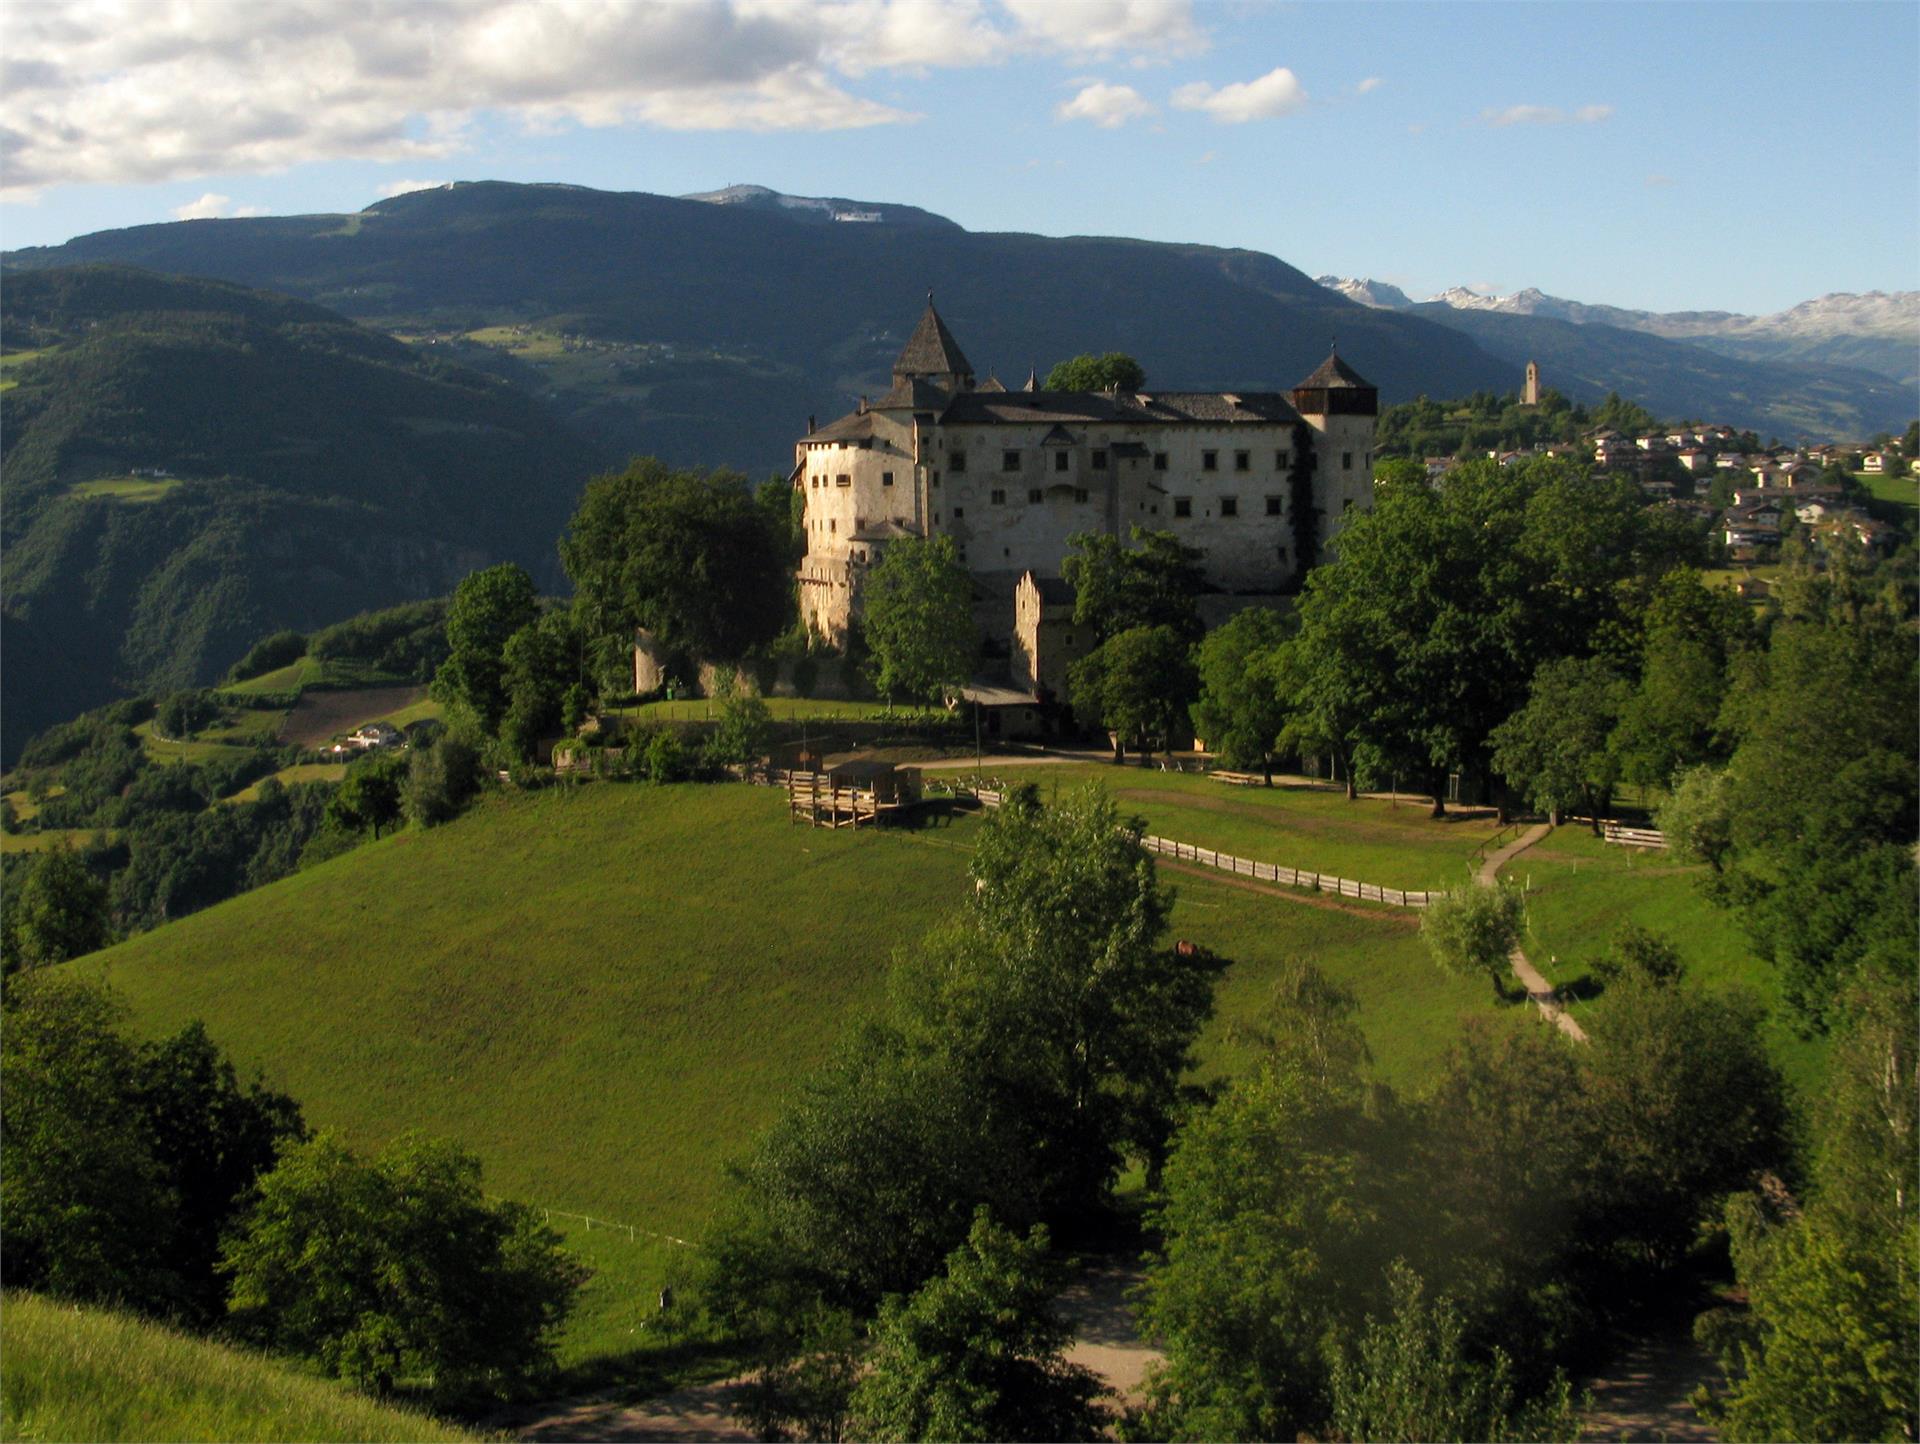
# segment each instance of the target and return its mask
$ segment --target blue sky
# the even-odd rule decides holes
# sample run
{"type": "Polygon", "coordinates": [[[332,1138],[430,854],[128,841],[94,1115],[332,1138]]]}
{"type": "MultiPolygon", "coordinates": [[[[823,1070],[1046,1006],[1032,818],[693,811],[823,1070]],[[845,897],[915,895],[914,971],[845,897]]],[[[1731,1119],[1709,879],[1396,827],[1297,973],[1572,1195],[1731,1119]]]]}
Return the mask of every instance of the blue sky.
{"type": "Polygon", "coordinates": [[[1291,5],[1163,0],[633,0],[103,0],[98,6],[19,0],[0,13],[0,241],[11,248],[176,217],[356,210],[404,183],[467,179],[548,180],[674,194],[737,183],[921,205],[976,229],[1114,234],[1254,248],[1305,269],[1393,280],[1418,298],[1451,284],[1508,290],[1528,285],[1581,300],[1656,309],[1776,310],[1827,291],[1920,289],[1920,133],[1911,81],[1920,60],[1920,4],[1291,5]]]}

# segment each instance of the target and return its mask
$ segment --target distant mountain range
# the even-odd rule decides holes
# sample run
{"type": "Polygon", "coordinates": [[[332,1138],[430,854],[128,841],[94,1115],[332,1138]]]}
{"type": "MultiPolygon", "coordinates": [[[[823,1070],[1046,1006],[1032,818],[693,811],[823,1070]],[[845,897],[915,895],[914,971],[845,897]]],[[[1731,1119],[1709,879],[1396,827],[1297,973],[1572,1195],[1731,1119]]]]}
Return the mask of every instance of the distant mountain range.
{"type": "MultiPolygon", "coordinates": [[[[1855,434],[1904,425],[1912,402],[1897,384],[1862,370],[1784,362],[1752,363],[1621,327],[1547,341],[1465,326],[1448,306],[1385,309],[1353,304],[1277,258],[1257,252],[1123,239],[970,232],[925,210],[846,198],[799,197],[745,185],[688,198],[479,181],[406,194],[349,215],[191,221],[106,232],[3,257],[9,273],[97,260],[218,278],[298,296],[532,388],[611,462],[644,451],[678,462],[729,463],[757,477],[786,470],[808,415],[835,416],[880,387],[930,288],[977,370],[1018,386],[1029,371],[1084,351],[1126,350],[1144,363],[1151,386],[1286,389],[1320,363],[1332,343],[1391,400],[1514,389],[1535,350],[1554,352],[1552,383],[1577,400],[1596,400],[1615,388],[1657,411],[1692,409],[1769,434],[1855,434]]],[[[1515,316],[1527,328],[1555,318],[1515,316]]]]}
{"type": "MultiPolygon", "coordinates": [[[[1455,286],[1428,299],[1452,309],[1546,318],[1584,325],[1604,325],[1690,343],[1723,356],[1738,359],[1860,369],[1879,374],[1911,389],[1920,382],[1920,291],[1827,294],[1771,315],[1753,316],[1721,311],[1652,312],[1578,302],[1527,288],[1508,295],[1491,295],[1455,286]]],[[[1418,306],[1402,289],[1378,280],[1322,276],[1319,283],[1361,304],[1376,308],[1411,312],[1418,306]]]]}
{"type": "Polygon", "coordinates": [[[0,400],[0,462],[5,466],[0,558],[6,672],[0,738],[10,759],[35,731],[126,692],[210,683],[258,637],[282,628],[308,629],[366,609],[446,592],[471,569],[508,558],[524,563],[551,588],[561,583],[554,543],[595,463],[591,452],[539,403],[514,387],[367,330],[315,305],[222,283],[103,266],[9,275],[0,308],[11,364],[0,400]]]}

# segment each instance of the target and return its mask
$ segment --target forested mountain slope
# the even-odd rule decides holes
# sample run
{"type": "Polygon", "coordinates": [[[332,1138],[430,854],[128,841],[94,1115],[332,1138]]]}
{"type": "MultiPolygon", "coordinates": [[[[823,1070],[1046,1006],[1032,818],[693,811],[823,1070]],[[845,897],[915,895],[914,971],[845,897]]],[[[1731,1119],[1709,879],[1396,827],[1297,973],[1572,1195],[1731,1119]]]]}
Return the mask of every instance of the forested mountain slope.
{"type": "Polygon", "coordinates": [[[113,266],[10,275],[0,320],[16,359],[0,401],[0,456],[4,461],[5,744],[11,756],[32,731],[126,690],[209,683],[257,637],[280,627],[305,628],[371,607],[444,593],[471,568],[508,557],[557,582],[554,544],[595,459],[531,397],[506,384],[404,346],[313,305],[216,282],[159,276],[113,266]]]}

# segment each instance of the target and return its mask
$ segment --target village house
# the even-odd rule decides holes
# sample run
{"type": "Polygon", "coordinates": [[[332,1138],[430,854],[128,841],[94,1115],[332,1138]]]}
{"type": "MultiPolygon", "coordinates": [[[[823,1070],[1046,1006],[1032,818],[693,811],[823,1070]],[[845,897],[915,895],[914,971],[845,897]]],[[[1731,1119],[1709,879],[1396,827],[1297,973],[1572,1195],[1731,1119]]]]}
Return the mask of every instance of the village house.
{"type": "Polygon", "coordinates": [[[1135,526],[1169,531],[1202,553],[1205,580],[1223,592],[1270,594],[1295,578],[1299,565],[1294,510],[1300,500],[1312,505],[1317,544],[1330,540],[1349,508],[1370,506],[1378,391],[1335,354],[1289,392],[1053,392],[976,383],[973,366],[930,301],[895,364],[889,391],[797,441],[792,483],[804,494],[806,552],[799,569],[802,615],[812,632],[838,642],[857,611],[864,577],[893,540],[949,535],[982,593],[1009,599],[1022,574],[1058,579],[1070,536],[1087,531],[1125,538],[1135,526]]]}

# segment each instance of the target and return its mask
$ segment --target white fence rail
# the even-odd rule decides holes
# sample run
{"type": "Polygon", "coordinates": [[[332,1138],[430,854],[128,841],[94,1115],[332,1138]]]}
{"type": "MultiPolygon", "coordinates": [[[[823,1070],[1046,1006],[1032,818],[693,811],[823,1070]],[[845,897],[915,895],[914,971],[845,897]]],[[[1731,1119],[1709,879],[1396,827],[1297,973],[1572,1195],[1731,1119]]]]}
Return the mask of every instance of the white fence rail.
{"type": "Polygon", "coordinates": [[[1665,849],[1668,845],[1664,835],[1656,829],[1631,827],[1612,821],[1603,822],[1603,842],[1624,846],[1651,849],[1665,849]]]}

